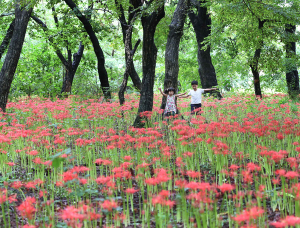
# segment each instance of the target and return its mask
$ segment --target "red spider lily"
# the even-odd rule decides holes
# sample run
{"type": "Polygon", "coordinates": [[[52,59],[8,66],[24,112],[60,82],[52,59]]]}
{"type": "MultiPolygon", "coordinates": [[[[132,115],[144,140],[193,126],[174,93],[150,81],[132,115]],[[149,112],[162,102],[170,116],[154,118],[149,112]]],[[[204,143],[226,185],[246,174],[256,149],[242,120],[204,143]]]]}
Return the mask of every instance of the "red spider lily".
{"type": "Polygon", "coordinates": [[[201,173],[200,172],[192,171],[186,171],[186,173],[189,177],[194,178],[201,178],[201,173]]]}
{"type": "Polygon", "coordinates": [[[282,169],[278,169],[280,170],[276,170],[275,173],[276,175],[283,176],[286,174],[286,171],[282,169]]]}
{"type": "Polygon", "coordinates": [[[228,168],[231,170],[235,170],[239,169],[239,166],[233,164],[228,168]]]}
{"type": "Polygon", "coordinates": [[[14,181],[11,185],[12,188],[18,189],[22,187],[23,185],[21,181],[14,181]]]}
{"type": "Polygon", "coordinates": [[[105,165],[110,165],[113,163],[111,161],[99,158],[100,159],[95,159],[97,160],[93,163],[99,164],[100,166],[100,164],[105,165]]]}
{"type": "Polygon", "coordinates": [[[234,217],[233,220],[237,221],[239,223],[249,221],[253,219],[256,219],[264,214],[264,210],[258,207],[254,207],[252,208],[251,208],[247,210],[245,210],[240,214],[234,217]]]}
{"type": "Polygon", "coordinates": [[[105,200],[101,205],[102,208],[108,210],[108,211],[112,211],[112,210],[117,208],[118,205],[117,204],[114,200],[105,200]]]}
{"type": "Polygon", "coordinates": [[[38,155],[39,152],[35,150],[31,151],[26,153],[29,155],[33,155],[34,156],[38,155]]]}
{"type": "Polygon", "coordinates": [[[130,156],[124,156],[124,158],[123,159],[127,161],[129,161],[133,158],[130,156]]]}
{"type": "Polygon", "coordinates": [[[70,172],[75,173],[82,173],[86,172],[90,170],[89,168],[84,166],[81,166],[77,167],[79,166],[74,166],[73,168],[69,170],[70,172]]]}
{"type": "Polygon", "coordinates": [[[15,163],[11,162],[7,162],[6,164],[10,166],[15,166],[15,163]]]}
{"type": "Polygon", "coordinates": [[[163,198],[165,197],[160,196],[156,196],[152,198],[152,203],[154,206],[158,204],[165,206],[167,206],[171,208],[175,205],[175,201],[167,200],[163,198]]]}
{"type": "Polygon", "coordinates": [[[300,176],[299,175],[297,172],[292,171],[288,171],[284,176],[289,179],[294,179],[300,176]]]}
{"type": "Polygon", "coordinates": [[[186,184],[187,186],[187,181],[183,179],[183,181],[181,178],[180,180],[176,180],[175,182],[175,186],[178,186],[180,188],[185,188],[186,184]]]}
{"type": "Polygon", "coordinates": [[[39,195],[39,197],[44,197],[47,193],[47,191],[46,190],[42,191],[44,190],[40,190],[39,195]]]}
{"type": "Polygon", "coordinates": [[[133,188],[129,188],[124,191],[128,194],[133,194],[139,191],[140,190],[137,190],[133,188]]]}
{"type": "Polygon", "coordinates": [[[22,228],[36,228],[36,226],[35,225],[31,225],[25,224],[27,225],[22,226],[22,228]]]}
{"type": "Polygon", "coordinates": [[[166,190],[162,190],[159,194],[159,196],[164,197],[166,198],[170,196],[170,192],[166,190]]]}
{"type": "Polygon", "coordinates": [[[229,192],[235,189],[235,186],[234,186],[230,184],[226,184],[226,183],[218,187],[222,193],[227,192],[229,192]]]}
{"type": "Polygon", "coordinates": [[[247,164],[247,169],[251,172],[256,171],[260,171],[261,169],[261,167],[251,162],[247,164]]]}
{"type": "Polygon", "coordinates": [[[99,176],[95,181],[98,183],[96,184],[105,184],[109,182],[112,178],[113,177],[107,176],[108,177],[103,176],[99,176]]]}
{"type": "Polygon", "coordinates": [[[276,137],[278,138],[276,139],[283,140],[284,138],[284,137],[282,133],[278,133],[276,137]]]}
{"type": "Polygon", "coordinates": [[[36,208],[34,206],[36,202],[36,199],[32,197],[26,197],[26,199],[22,202],[20,206],[17,207],[21,215],[22,216],[30,220],[32,219],[36,211],[36,208]]]}
{"type": "Polygon", "coordinates": [[[62,178],[64,182],[67,182],[78,178],[78,174],[73,172],[69,170],[70,171],[67,171],[62,174],[62,178]]]}
{"type": "Polygon", "coordinates": [[[280,222],[276,222],[269,224],[277,228],[283,228],[289,226],[295,226],[300,224],[300,217],[296,217],[292,215],[291,216],[287,216],[282,220],[280,222]]]}
{"type": "Polygon", "coordinates": [[[251,171],[242,171],[243,181],[247,183],[252,183],[253,182],[253,178],[252,173],[249,172],[251,171]]]}

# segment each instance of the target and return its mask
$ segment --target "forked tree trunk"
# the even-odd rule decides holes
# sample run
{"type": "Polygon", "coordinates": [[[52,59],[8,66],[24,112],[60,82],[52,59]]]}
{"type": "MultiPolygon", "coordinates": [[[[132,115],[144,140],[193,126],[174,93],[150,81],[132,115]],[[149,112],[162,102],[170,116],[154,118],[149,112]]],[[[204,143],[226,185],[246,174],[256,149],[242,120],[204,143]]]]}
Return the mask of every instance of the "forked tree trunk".
{"type": "Polygon", "coordinates": [[[153,105],[153,89],[154,85],[155,71],[157,55],[157,48],[154,41],[154,37],[157,26],[161,19],[165,16],[164,7],[164,1],[157,1],[158,4],[162,4],[153,12],[147,16],[143,16],[141,20],[142,20],[143,32],[143,53],[142,66],[143,72],[142,87],[139,104],[138,113],[136,117],[135,121],[133,125],[135,127],[144,127],[143,119],[140,114],[146,111],[152,111],[153,105]]]}
{"type": "MultiPolygon", "coordinates": [[[[74,77],[81,60],[83,54],[84,46],[84,44],[83,46],[81,41],[78,50],[78,52],[73,55],[73,63],[72,60],[72,55],[71,50],[68,50],[68,58],[66,59],[63,55],[59,49],[55,48],[56,47],[54,44],[55,51],[58,57],[61,61],[64,66],[66,71],[65,76],[63,80],[63,85],[61,91],[61,93],[70,93],[74,77]]],[[[37,17],[35,16],[31,16],[31,17],[34,21],[40,25],[45,32],[49,30],[46,24],[37,17]]],[[[48,39],[51,44],[53,44],[53,38],[51,37],[48,39]]],[[[57,19],[58,18],[54,17],[56,25],[58,23],[57,19]]]]}
{"type": "Polygon", "coordinates": [[[125,101],[124,93],[125,93],[126,88],[128,80],[128,76],[129,76],[132,69],[131,69],[133,61],[133,57],[137,49],[137,48],[141,41],[140,38],[137,42],[133,50],[131,49],[132,47],[131,43],[132,35],[132,30],[133,26],[131,26],[127,29],[126,33],[125,44],[125,52],[127,56],[126,67],[122,84],[121,83],[120,89],[118,94],[119,96],[120,105],[123,105],[125,101]]]}
{"type": "MultiPolygon", "coordinates": [[[[126,42],[126,38],[129,26],[133,26],[136,14],[140,11],[138,7],[142,6],[142,2],[140,1],[134,0],[130,0],[131,7],[130,5],[128,11],[129,12],[128,16],[128,20],[126,20],[123,6],[122,5],[119,1],[120,0],[115,0],[115,5],[119,8],[120,12],[119,20],[121,24],[123,39],[124,46],[126,46],[125,42],[126,42]]],[[[133,60],[133,58],[128,58],[128,54],[126,51],[126,47],[125,48],[125,59],[126,65],[129,64],[130,66],[128,69],[128,73],[132,80],[134,86],[140,93],[142,85],[142,84],[138,74],[136,71],[133,60]]],[[[131,39],[127,41],[127,45],[129,46],[130,50],[132,50],[132,29],[130,35],[131,39]]]]}
{"type": "Polygon", "coordinates": [[[15,18],[11,23],[2,42],[0,46],[0,59],[7,48],[9,44],[12,37],[15,24],[15,18]]]}
{"type": "MultiPolygon", "coordinates": [[[[164,90],[170,87],[174,87],[176,92],[178,88],[178,81],[179,65],[178,61],[179,51],[179,46],[180,42],[183,32],[184,25],[186,18],[190,0],[179,0],[170,25],[169,26],[169,32],[167,40],[165,55],[165,73],[164,86],[164,90]]],[[[164,109],[166,104],[166,98],[164,95],[162,99],[161,109],[164,109]]]]}
{"type": "MultiPolygon", "coordinates": [[[[210,25],[211,27],[211,20],[207,7],[201,5],[201,3],[205,3],[206,1],[191,0],[191,5],[196,8],[197,12],[198,13],[194,13],[191,9],[188,15],[193,26],[196,36],[198,47],[198,54],[197,58],[199,67],[198,70],[200,77],[202,88],[210,88],[218,85],[215,69],[212,63],[210,52],[210,46],[208,45],[206,49],[203,49],[205,45],[203,43],[207,37],[211,34],[210,25]]],[[[222,98],[220,92],[215,92],[218,98],[222,98]]]]}
{"type": "Polygon", "coordinates": [[[15,24],[13,33],[4,62],[2,68],[0,72],[0,108],[4,113],[6,110],[6,106],[10,89],[18,63],[22,49],[25,37],[29,19],[32,11],[31,7],[28,11],[23,6],[21,10],[20,0],[16,0],[15,19],[15,24]]]}
{"type": "MultiPolygon", "coordinates": [[[[259,61],[261,54],[261,50],[263,46],[263,42],[262,38],[259,42],[259,46],[255,51],[254,57],[253,58],[250,64],[250,67],[253,75],[254,87],[256,97],[262,98],[262,94],[260,84],[260,79],[258,65],[259,65],[259,61]]],[[[262,20],[258,19],[259,25],[259,31],[262,32],[263,27],[266,20],[262,20]]]]}
{"type": "Polygon", "coordinates": [[[84,46],[81,41],[80,43],[78,51],[78,52],[73,55],[73,62],[69,60],[68,59],[69,65],[70,66],[66,69],[67,71],[66,75],[64,79],[62,88],[61,93],[71,93],[71,90],[73,82],[74,77],[81,60],[83,54],[84,46]]]}
{"type": "Polygon", "coordinates": [[[292,37],[295,33],[296,29],[295,25],[288,24],[285,26],[285,30],[287,34],[288,40],[285,47],[286,49],[287,66],[286,67],[286,79],[288,91],[289,96],[293,99],[297,97],[300,93],[299,88],[299,77],[297,67],[295,63],[294,64],[296,53],[296,44],[292,37]]]}
{"type": "Polygon", "coordinates": [[[110,99],[111,95],[109,83],[108,76],[105,66],[105,60],[103,52],[100,46],[99,41],[88,19],[84,16],[76,5],[72,0],[64,0],[68,6],[72,9],[74,13],[77,17],[82,23],[85,29],[88,34],[93,46],[95,54],[97,58],[97,62],[99,78],[101,83],[101,87],[105,98],[110,99]]]}

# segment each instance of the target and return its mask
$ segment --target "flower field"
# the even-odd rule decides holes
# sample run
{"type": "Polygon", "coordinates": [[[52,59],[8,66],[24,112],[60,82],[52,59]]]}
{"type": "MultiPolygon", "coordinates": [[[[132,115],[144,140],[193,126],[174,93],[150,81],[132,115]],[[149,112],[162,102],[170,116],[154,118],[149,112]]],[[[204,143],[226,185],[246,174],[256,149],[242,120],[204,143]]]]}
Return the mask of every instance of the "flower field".
{"type": "Polygon", "coordinates": [[[0,116],[0,202],[1,206],[0,227],[39,227],[176,227],[283,227],[300,226],[300,186],[299,182],[300,120],[299,103],[292,103],[285,95],[275,94],[256,102],[252,96],[227,97],[219,101],[207,98],[203,104],[202,115],[189,119],[189,100],[180,100],[179,105],[182,117],[161,120],[160,96],[156,96],[153,113],[144,113],[147,128],[137,129],[132,127],[138,105],[138,97],[128,97],[125,105],[121,107],[118,102],[102,103],[96,100],[83,100],[77,97],[55,101],[36,99],[8,103],[8,114],[0,116]]]}

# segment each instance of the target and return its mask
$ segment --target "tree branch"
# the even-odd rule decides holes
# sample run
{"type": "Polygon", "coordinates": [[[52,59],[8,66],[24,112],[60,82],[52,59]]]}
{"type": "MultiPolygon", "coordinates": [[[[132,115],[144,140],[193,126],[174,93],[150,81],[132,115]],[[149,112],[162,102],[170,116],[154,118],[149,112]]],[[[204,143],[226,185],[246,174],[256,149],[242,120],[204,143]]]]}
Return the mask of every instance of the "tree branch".
{"type": "Polygon", "coordinates": [[[4,13],[0,15],[0,17],[3,17],[12,15],[16,14],[14,12],[10,12],[8,13],[4,13]]]}
{"type": "Polygon", "coordinates": [[[0,59],[7,48],[12,37],[14,29],[15,23],[15,18],[11,23],[2,42],[0,46],[0,59]]]}
{"type": "MultiPolygon", "coordinates": [[[[61,52],[56,46],[53,41],[53,39],[54,38],[50,37],[48,39],[50,43],[51,43],[54,48],[57,55],[65,67],[69,68],[70,67],[68,62],[64,57],[61,52]]],[[[37,17],[35,16],[31,16],[32,19],[41,26],[45,33],[46,32],[48,31],[48,28],[46,24],[41,20],[37,17]]]]}

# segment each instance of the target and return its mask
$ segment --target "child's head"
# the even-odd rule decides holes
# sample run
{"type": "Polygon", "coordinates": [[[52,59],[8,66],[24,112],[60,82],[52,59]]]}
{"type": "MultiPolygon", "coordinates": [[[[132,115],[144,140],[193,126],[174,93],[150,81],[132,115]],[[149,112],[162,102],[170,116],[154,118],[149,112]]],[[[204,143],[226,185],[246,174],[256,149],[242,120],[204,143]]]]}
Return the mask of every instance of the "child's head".
{"type": "Polygon", "coordinates": [[[173,94],[174,96],[175,90],[173,87],[171,87],[169,88],[168,89],[168,95],[172,96],[173,94]]]}
{"type": "Polygon", "coordinates": [[[198,81],[192,81],[191,84],[193,89],[196,90],[197,90],[198,85],[198,81]]]}

